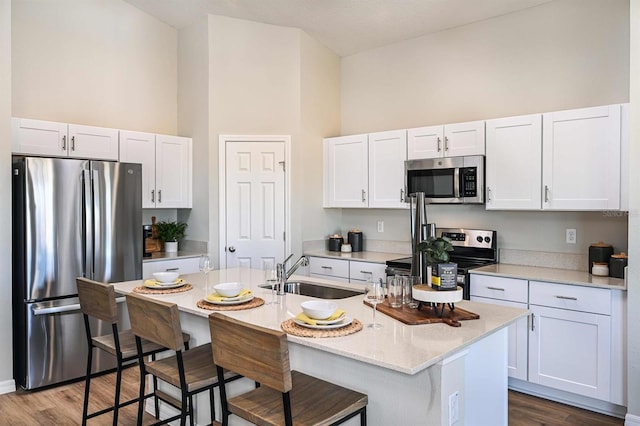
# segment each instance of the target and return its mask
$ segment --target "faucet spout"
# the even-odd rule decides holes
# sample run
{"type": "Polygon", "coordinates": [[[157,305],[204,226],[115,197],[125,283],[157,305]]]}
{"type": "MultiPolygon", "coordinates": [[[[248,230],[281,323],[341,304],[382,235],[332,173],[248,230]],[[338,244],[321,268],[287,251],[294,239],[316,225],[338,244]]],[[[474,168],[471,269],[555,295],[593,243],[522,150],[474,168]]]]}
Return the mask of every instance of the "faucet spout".
{"type": "Polygon", "coordinates": [[[285,295],[285,288],[286,282],[290,276],[294,274],[296,270],[303,266],[307,266],[309,262],[307,257],[303,255],[287,270],[285,268],[286,262],[294,255],[289,255],[282,263],[278,263],[276,266],[278,281],[279,282],[277,295],[285,295]]]}
{"type": "Polygon", "coordinates": [[[307,257],[303,255],[289,268],[286,273],[286,279],[287,279],[296,272],[296,270],[302,267],[308,266],[309,262],[308,258],[307,257]]]}

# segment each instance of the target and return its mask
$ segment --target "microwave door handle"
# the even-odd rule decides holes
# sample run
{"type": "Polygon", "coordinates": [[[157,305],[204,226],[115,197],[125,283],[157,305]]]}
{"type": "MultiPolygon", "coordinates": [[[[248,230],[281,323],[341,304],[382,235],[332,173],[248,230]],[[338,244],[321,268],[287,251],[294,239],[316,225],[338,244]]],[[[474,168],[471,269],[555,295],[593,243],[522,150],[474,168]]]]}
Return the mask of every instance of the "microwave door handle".
{"type": "Polygon", "coordinates": [[[454,170],[454,198],[460,198],[460,170],[457,166],[454,170]]]}

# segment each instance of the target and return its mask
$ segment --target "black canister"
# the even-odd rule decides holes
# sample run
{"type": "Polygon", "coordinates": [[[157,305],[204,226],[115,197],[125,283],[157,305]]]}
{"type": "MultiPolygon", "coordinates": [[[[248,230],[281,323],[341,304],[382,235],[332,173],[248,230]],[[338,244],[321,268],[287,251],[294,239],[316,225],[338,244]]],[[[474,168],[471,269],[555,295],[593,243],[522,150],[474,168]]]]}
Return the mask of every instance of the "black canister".
{"type": "Polygon", "coordinates": [[[609,262],[609,276],[617,278],[624,278],[624,270],[628,263],[628,256],[623,251],[621,254],[615,254],[611,255],[609,262]]]}
{"type": "Polygon", "coordinates": [[[613,247],[601,241],[596,244],[589,245],[589,268],[588,266],[589,273],[592,273],[592,266],[594,262],[608,264],[610,258],[613,253],[613,247]]]}
{"type": "Polygon", "coordinates": [[[335,251],[339,252],[341,251],[341,247],[344,241],[342,236],[333,235],[329,237],[328,246],[328,250],[331,251],[335,251]]]}
{"type": "Polygon", "coordinates": [[[359,252],[363,251],[363,236],[362,232],[356,229],[348,232],[348,242],[351,246],[353,252],[359,252]]]}

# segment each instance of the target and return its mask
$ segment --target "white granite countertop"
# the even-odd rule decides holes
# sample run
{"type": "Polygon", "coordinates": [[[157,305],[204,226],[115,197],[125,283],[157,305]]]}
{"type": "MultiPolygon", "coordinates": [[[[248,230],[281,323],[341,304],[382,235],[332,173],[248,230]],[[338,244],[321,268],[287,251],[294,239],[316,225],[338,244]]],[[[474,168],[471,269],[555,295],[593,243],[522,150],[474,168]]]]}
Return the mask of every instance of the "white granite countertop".
{"type": "Polygon", "coordinates": [[[552,268],[548,268],[506,264],[495,264],[472,269],[469,272],[473,274],[492,275],[497,276],[558,283],[621,290],[626,290],[627,287],[624,279],[608,277],[595,276],[585,271],[580,271],[552,268]]]}
{"type": "MultiPolygon", "coordinates": [[[[481,319],[464,321],[461,327],[455,328],[444,324],[406,325],[381,313],[377,314],[376,321],[384,325],[380,330],[369,329],[365,325],[372,321],[372,309],[364,305],[361,296],[354,296],[350,298],[335,300],[340,308],[345,310],[348,316],[358,319],[365,326],[361,331],[348,336],[332,338],[306,338],[289,335],[288,340],[299,344],[407,374],[415,374],[437,363],[446,357],[466,347],[528,315],[528,311],[489,304],[463,301],[456,305],[478,314],[481,319]]],[[[253,309],[222,312],[234,318],[269,328],[279,330],[282,322],[297,315],[301,311],[300,303],[312,298],[293,294],[274,297],[280,304],[267,304],[253,309]]],[[[212,311],[198,308],[195,303],[206,295],[203,273],[182,275],[194,287],[191,291],[180,293],[149,296],[157,299],[176,303],[183,312],[206,318],[212,311]]],[[[219,282],[239,281],[268,303],[272,298],[271,290],[257,287],[265,282],[262,270],[237,268],[209,272],[209,287],[219,282]]],[[[300,280],[342,288],[354,288],[351,284],[301,276],[292,276],[289,281],[300,280]]],[[[142,284],[141,280],[113,284],[117,292],[126,294],[142,284]]]]}
{"type": "Polygon", "coordinates": [[[396,259],[411,257],[407,254],[380,252],[366,251],[345,253],[332,251],[319,250],[317,251],[307,251],[303,254],[307,256],[311,256],[329,258],[347,260],[353,260],[370,262],[375,263],[386,263],[386,261],[396,259]]]}

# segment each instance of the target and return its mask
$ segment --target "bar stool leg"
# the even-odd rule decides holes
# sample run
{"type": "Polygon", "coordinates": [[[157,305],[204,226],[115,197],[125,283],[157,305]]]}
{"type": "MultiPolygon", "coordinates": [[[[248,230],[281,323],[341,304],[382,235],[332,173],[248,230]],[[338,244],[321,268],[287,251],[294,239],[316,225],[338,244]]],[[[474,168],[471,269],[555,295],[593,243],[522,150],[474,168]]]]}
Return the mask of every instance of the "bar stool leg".
{"type": "Polygon", "coordinates": [[[93,348],[90,344],[88,349],[87,364],[87,368],[85,382],[85,391],[84,396],[83,411],[82,426],[86,426],[87,422],[88,409],[90,386],[91,376],[92,358],[93,348]]]}
{"type": "Polygon", "coordinates": [[[116,379],[115,392],[114,407],[113,422],[113,426],[117,426],[120,401],[120,395],[122,376],[122,359],[120,355],[117,356],[116,379]]]}

